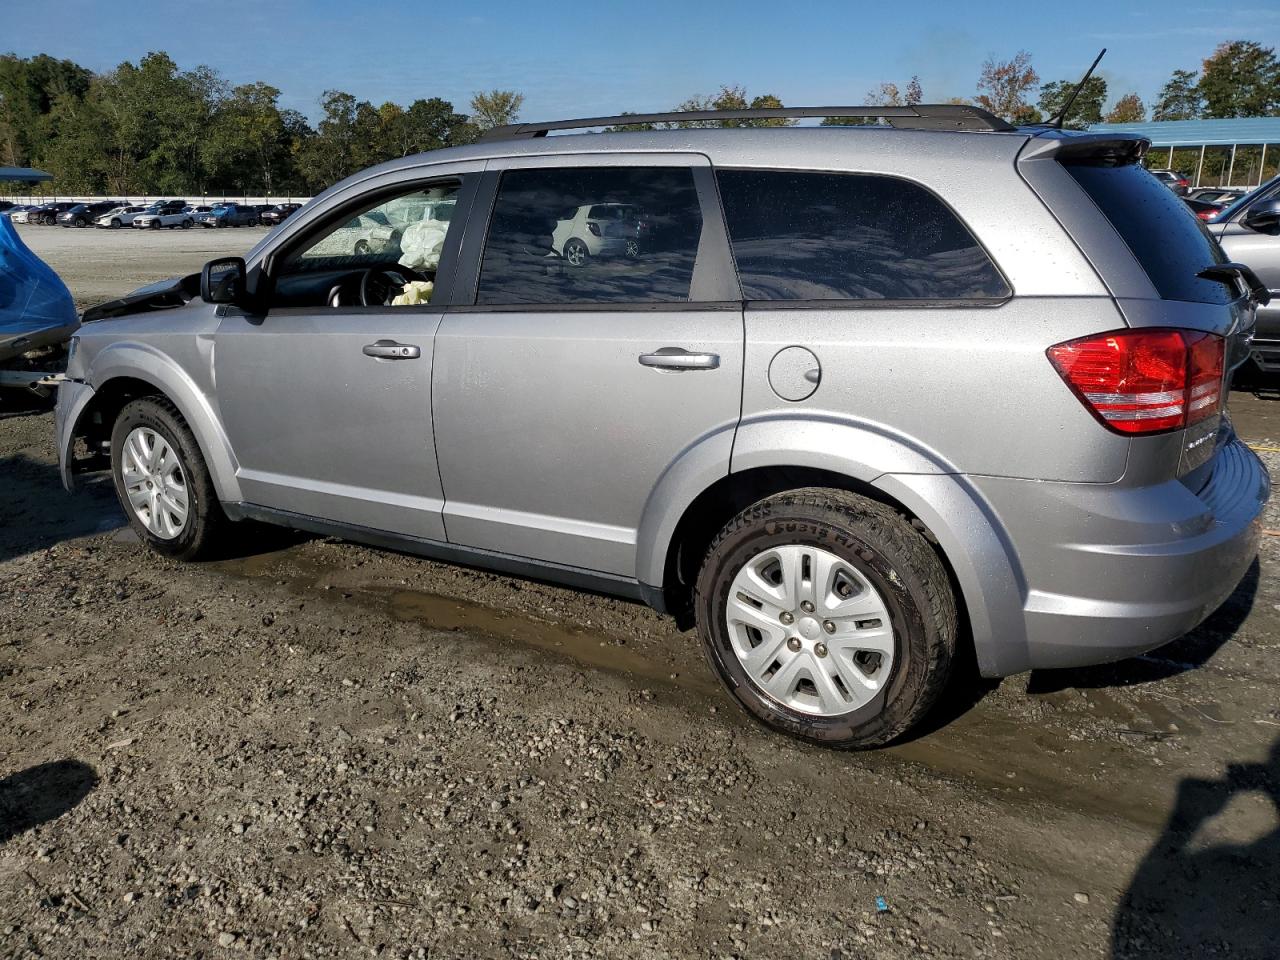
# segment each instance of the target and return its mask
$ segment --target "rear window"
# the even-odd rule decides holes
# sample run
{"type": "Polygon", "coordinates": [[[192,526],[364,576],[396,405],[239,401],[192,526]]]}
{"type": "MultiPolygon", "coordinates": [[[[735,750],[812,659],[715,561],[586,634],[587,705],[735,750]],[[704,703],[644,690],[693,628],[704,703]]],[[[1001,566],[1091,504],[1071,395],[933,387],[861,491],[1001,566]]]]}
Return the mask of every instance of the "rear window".
{"type": "Polygon", "coordinates": [[[563,304],[687,302],[702,230],[702,216],[691,169],[680,167],[588,167],[507,170],[502,176],[483,253],[477,300],[480,304],[563,304]],[[618,219],[618,211],[644,211],[644,219],[618,219]],[[585,209],[591,215],[584,220],[577,212],[585,209]],[[602,211],[598,223],[593,212],[602,211]]]}
{"type": "Polygon", "coordinates": [[[1219,281],[1202,279],[1196,275],[1207,267],[1226,260],[1222,250],[1187,204],[1147,171],[1138,165],[1109,166],[1081,163],[1063,163],[1064,167],[1091,198],[1125,242],[1143,268],[1162,299],[1210,303],[1229,303],[1238,295],[1232,287],[1219,281]]]}
{"type": "Polygon", "coordinates": [[[1008,285],[967,228],[941,200],[917,184],[894,177],[855,174],[725,170],[717,176],[744,297],[749,300],[969,300],[1002,299],[1011,294],[1008,285]]]}

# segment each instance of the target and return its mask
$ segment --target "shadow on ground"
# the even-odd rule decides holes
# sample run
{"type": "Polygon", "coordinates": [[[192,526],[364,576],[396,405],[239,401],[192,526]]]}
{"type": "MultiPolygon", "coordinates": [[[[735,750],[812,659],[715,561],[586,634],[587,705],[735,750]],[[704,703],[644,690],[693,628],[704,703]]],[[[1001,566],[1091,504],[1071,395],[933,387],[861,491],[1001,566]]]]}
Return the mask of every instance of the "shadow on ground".
{"type": "Polygon", "coordinates": [[[61,760],[31,767],[0,780],[0,847],[19,834],[59,817],[74,807],[94,789],[99,781],[94,769],[85,763],[73,760],[61,760]]]}
{"type": "Polygon", "coordinates": [[[1112,960],[1147,960],[1217,956],[1244,958],[1275,958],[1280,947],[1280,788],[1280,742],[1274,742],[1267,763],[1228,764],[1221,779],[1186,778],[1179,785],[1175,805],[1162,834],[1138,868],[1118,908],[1113,927],[1112,960]],[[1260,795],[1271,807],[1267,831],[1242,840],[1238,837],[1216,841],[1212,822],[1235,800],[1249,794],[1260,795]]]}
{"type": "Polygon", "coordinates": [[[1089,689],[1130,686],[1166,679],[1203,666],[1240,628],[1251,612],[1259,584],[1261,568],[1256,558],[1233,593],[1208,619],[1193,631],[1145,655],[1110,664],[1072,669],[1032,671],[1026,691],[1034,695],[1051,693],[1070,688],[1089,689]]]}
{"type": "Polygon", "coordinates": [[[64,490],[57,466],[18,454],[0,458],[0,477],[6,494],[0,502],[0,562],[50,547],[60,542],[123,526],[126,522],[108,480],[91,480],[71,495],[64,490]]]}

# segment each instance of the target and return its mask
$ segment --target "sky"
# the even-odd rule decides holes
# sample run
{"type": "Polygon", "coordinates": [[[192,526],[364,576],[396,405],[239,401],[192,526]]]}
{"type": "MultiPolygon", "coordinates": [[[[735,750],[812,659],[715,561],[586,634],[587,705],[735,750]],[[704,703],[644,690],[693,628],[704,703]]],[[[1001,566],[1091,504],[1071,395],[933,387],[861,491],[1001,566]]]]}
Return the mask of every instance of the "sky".
{"type": "Polygon", "coordinates": [[[904,87],[913,74],[919,75],[926,102],[973,95],[983,60],[1027,50],[1042,81],[1078,78],[1102,46],[1109,48],[1099,72],[1108,82],[1110,100],[1135,90],[1149,108],[1173,69],[1194,69],[1221,41],[1244,38],[1280,48],[1280,4],[1246,6],[1075,0],[1067,4],[929,0],[890,4],[681,0],[540,2],[469,2],[452,12],[447,4],[408,0],[219,0],[215,3],[183,0],[9,0],[15,6],[0,16],[0,51],[26,56],[44,52],[102,72],[152,51],[165,50],[184,69],[207,63],[234,84],[262,80],[282,90],[281,103],[316,119],[323,90],[340,89],[375,103],[440,96],[463,111],[473,92],[496,88],[515,89],[527,95],[520,119],[535,120],[669,109],[692,95],[713,93],[723,84],[743,84],[749,96],[773,92],[789,105],[858,104],[884,80],[904,87]]]}

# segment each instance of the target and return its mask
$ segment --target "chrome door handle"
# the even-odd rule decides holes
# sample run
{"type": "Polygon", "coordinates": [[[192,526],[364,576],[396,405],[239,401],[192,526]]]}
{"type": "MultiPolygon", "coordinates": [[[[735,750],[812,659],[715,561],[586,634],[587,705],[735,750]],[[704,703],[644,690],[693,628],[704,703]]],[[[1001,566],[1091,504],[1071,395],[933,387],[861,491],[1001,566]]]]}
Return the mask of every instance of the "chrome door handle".
{"type": "Polygon", "coordinates": [[[678,347],[663,347],[653,353],[639,355],[638,361],[641,365],[670,370],[706,370],[719,368],[720,355],[709,353],[694,353],[678,347]]]}
{"type": "Polygon", "coordinates": [[[421,357],[421,348],[415,345],[402,344],[392,340],[379,340],[374,343],[365,345],[362,350],[364,355],[380,359],[394,360],[403,359],[415,359],[421,357]]]}

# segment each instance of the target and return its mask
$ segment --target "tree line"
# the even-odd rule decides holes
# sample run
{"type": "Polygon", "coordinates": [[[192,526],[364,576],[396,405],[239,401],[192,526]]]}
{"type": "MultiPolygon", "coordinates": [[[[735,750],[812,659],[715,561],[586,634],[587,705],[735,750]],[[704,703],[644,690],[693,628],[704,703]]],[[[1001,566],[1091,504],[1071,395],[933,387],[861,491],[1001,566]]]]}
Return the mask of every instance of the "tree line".
{"type": "MultiPolygon", "coordinates": [[[[280,106],[280,90],[262,81],[232,86],[209,66],[182,71],[166,53],[154,52],[100,75],[69,60],[0,54],[0,166],[34,166],[53,173],[60,194],[226,194],[310,195],[371,164],[424,151],[472,142],[486,129],[517,120],[525,97],[517,91],[495,90],[474,94],[464,114],[442,98],[418,99],[405,106],[389,101],[377,106],[343,91],[327,90],[320,99],[321,114],[314,126],[301,112],[280,106]]],[[[1150,113],[1153,120],[1280,115],[1280,65],[1272,48],[1244,40],[1220,44],[1197,70],[1176,70],[1162,88],[1150,113]]],[[[1016,124],[1044,122],[1061,111],[1077,82],[1071,78],[1042,82],[1025,50],[1006,60],[989,58],[982,66],[974,96],[941,101],[974,104],[1016,124]]],[[[1136,92],[1125,92],[1106,110],[1109,93],[1105,79],[1096,75],[1087,82],[1065,116],[1065,126],[1077,128],[1100,122],[1133,122],[1147,119],[1148,110],[1136,92]]],[[[782,107],[784,102],[772,92],[749,97],[744,86],[725,85],[716,94],[695,96],[675,106],[678,111],[782,107]]],[[[925,102],[918,76],[901,86],[888,81],[867,92],[864,104],[892,106],[925,102]]],[[[793,121],[751,119],[673,123],[665,126],[779,126],[793,121]]],[[[877,122],[858,118],[833,118],[823,122],[840,125],[877,122]]],[[[654,125],[623,123],[613,130],[652,129],[654,125]]]]}
{"type": "Polygon", "coordinates": [[[327,90],[320,99],[321,117],[314,126],[300,112],[280,106],[280,90],[262,81],[233,86],[208,66],[182,71],[168,55],[159,51],[99,75],[71,61],[40,55],[27,59],[10,54],[0,56],[0,166],[36,167],[54,174],[56,191],[74,194],[227,194],[310,195],[371,164],[424,151],[474,141],[483,130],[511,121],[518,113],[524,96],[511,90],[476,93],[466,114],[441,98],[418,99],[405,106],[390,101],[377,106],[343,91],[327,90]]]}

